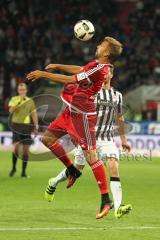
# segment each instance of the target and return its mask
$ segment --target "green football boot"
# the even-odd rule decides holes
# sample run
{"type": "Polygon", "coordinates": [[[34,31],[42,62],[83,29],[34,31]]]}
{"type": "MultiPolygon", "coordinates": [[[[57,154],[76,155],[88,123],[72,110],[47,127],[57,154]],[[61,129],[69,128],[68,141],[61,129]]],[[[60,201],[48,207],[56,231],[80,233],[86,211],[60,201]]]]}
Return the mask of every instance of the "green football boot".
{"type": "Polygon", "coordinates": [[[115,218],[117,218],[118,219],[127,214],[132,210],[132,205],[131,204],[128,204],[124,205],[120,205],[119,209],[118,210],[114,212],[115,218]]]}

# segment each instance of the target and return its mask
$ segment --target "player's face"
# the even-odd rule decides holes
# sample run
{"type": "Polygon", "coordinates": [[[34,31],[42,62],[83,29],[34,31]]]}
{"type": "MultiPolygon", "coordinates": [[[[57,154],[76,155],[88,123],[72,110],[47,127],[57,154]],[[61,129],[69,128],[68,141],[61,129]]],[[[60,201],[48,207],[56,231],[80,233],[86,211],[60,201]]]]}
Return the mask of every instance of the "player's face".
{"type": "Polygon", "coordinates": [[[27,92],[27,88],[24,86],[19,86],[18,89],[18,94],[22,97],[26,97],[27,92]]]}
{"type": "Polygon", "coordinates": [[[96,54],[95,54],[97,58],[104,57],[108,55],[109,54],[107,54],[109,50],[108,49],[108,42],[106,41],[104,41],[100,43],[97,47],[96,54]]]}

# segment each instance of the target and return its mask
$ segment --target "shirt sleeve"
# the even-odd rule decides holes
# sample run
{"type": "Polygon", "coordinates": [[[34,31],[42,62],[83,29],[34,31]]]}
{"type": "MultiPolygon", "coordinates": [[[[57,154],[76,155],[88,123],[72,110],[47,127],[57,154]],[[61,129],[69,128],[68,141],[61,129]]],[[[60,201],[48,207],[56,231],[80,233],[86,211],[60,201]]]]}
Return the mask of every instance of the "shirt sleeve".
{"type": "Polygon", "coordinates": [[[86,79],[87,80],[88,79],[89,81],[89,77],[93,76],[95,73],[99,71],[103,68],[104,68],[104,64],[99,64],[95,67],[94,67],[87,71],[83,71],[80,73],[75,75],[77,83],[78,82],[79,82],[86,79]]]}

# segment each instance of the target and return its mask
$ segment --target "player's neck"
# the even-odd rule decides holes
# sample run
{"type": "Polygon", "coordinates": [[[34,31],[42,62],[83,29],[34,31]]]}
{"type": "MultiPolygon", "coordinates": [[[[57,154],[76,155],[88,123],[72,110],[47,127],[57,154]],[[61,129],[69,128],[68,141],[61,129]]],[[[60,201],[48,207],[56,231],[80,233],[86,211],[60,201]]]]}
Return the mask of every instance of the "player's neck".
{"type": "Polygon", "coordinates": [[[111,85],[108,83],[105,84],[105,82],[102,87],[102,88],[106,90],[110,90],[111,89],[111,85]]]}
{"type": "Polygon", "coordinates": [[[26,95],[24,96],[19,95],[19,96],[21,99],[25,99],[26,97],[26,95]]]}

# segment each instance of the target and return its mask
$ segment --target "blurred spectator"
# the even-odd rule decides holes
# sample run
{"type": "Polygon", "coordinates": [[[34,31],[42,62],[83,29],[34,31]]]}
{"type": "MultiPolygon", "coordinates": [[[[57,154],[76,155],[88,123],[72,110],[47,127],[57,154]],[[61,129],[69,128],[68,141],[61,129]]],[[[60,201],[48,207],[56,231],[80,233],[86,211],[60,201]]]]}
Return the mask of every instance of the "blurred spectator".
{"type": "Polygon", "coordinates": [[[146,114],[146,120],[149,122],[153,120],[153,115],[152,111],[148,111],[146,114]]]}
{"type": "Polygon", "coordinates": [[[4,124],[0,122],[0,131],[4,131],[5,129],[5,128],[4,124]]]}
{"type": "Polygon", "coordinates": [[[157,111],[155,110],[146,110],[148,111],[144,111],[143,114],[143,120],[148,121],[146,122],[156,121],[157,119],[157,111]]]}
{"type": "MultiPolygon", "coordinates": [[[[153,0],[142,0],[137,2],[127,13],[127,20],[122,24],[121,20],[119,16],[122,10],[121,16],[125,14],[124,7],[119,8],[119,4],[124,4],[111,0],[106,1],[86,0],[50,0],[46,1],[40,0],[28,0],[24,1],[14,0],[1,0],[0,5],[0,90],[3,94],[4,100],[15,93],[15,87],[17,83],[24,82],[26,73],[34,69],[41,69],[50,62],[71,63],[82,65],[93,57],[93,53],[95,49],[95,43],[101,39],[106,35],[110,35],[117,38],[124,43],[124,51],[122,56],[115,65],[115,77],[114,81],[118,89],[122,91],[131,89],[135,86],[142,84],[159,83],[160,69],[160,48],[159,44],[160,30],[160,5],[159,1],[153,0]],[[92,41],[84,43],[77,40],[73,37],[73,25],[80,19],[88,19],[92,21],[96,29],[96,34],[92,41]]],[[[32,92],[39,87],[40,82],[33,84],[32,92]]]]}
{"type": "Polygon", "coordinates": [[[134,116],[134,121],[138,122],[142,121],[142,112],[136,112],[134,116]]]}

